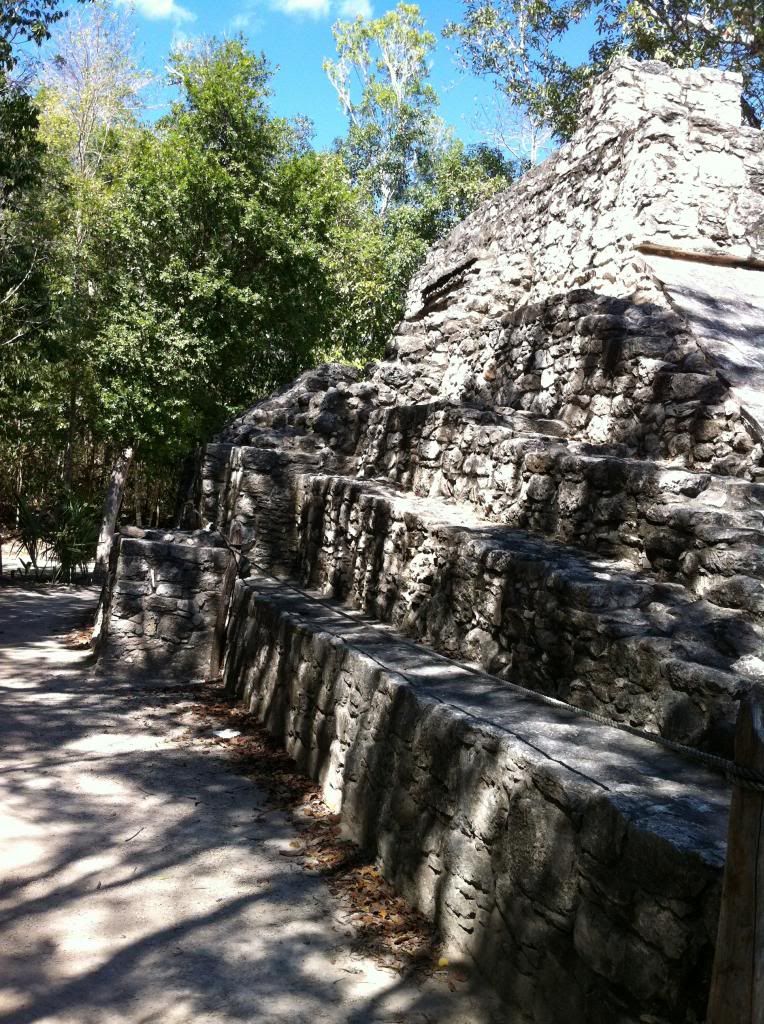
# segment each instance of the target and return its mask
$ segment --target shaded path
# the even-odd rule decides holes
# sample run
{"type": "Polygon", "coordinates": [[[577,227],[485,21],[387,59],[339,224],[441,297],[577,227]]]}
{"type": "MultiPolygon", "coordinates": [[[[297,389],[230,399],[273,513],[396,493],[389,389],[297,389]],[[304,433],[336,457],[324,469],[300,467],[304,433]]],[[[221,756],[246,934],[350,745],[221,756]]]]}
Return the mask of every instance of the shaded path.
{"type": "Polygon", "coordinates": [[[96,600],[93,591],[53,588],[41,591],[0,588],[0,1024],[288,1024],[370,1024],[384,1022],[471,1024],[488,1018],[467,994],[450,992],[437,978],[423,983],[405,979],[352,952],[348,938],[333,924],[337,909],[323,882],[279,854],[297,835],[286,815],[266,808],[265,796],[254,783],[233,773],[220,750],[194,741],[201,726],[184,701],[155,691],[94,681],[88,674],[87,653],[67,650],[62,639],[96,600]]]}

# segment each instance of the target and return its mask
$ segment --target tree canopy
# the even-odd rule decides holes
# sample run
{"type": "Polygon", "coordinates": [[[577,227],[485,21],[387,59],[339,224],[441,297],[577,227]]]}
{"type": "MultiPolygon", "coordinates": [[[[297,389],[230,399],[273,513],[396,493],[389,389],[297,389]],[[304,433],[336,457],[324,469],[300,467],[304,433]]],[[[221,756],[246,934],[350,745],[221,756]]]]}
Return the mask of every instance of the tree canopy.
{"type": "Polygon", "coordinates": [[[168,517],[172,510],[174,486],[185,457],[235,413],[313,363],[330,358],[362,363],[379,354],[400,312],[407,281],[432,240],[512,177],[512,168],[487,148],[469,150],[453,138],[436,114],[437,97],[430,83],[427,55],[434,42],[414,5],[404,5],[380,19],[336,25],[337,61],[326,67],[341,92],[351,66],[366,77],[359,95],[347,98],[348,133],[330,152],[313,149],[309,123],[276,117],[270,110],[273,70],[265,55],[250,50],[243,38],[209,39],[177,48],[166,60],[166,80],[176,96],[167,113],[154,123],[143,119],[142,100],[148,77],[135,56],[129,12],[100,0],[65,12],[51,1],[17,8],[5,36],[12,53],[51,36],[33,77],[13,87],[27,114],[26,127],[2,153],[20,168],[8,173],[1,222],[4,251],[0,300],[0,454],[9,468],[1,499],[12,509],[20,494],[39,505],[63,507],[72,495],[90,503],[101,500],[113,466],[133,465],[127,490],[134,517],[168,517]]]}
{"type": "Polygon", "coordinates": [[[582,89],[619,53],[641,59],[659,59],[678,67],[716,66],[741,72],[745,82],[744,105],[750,122],[760,126],[764,112],[764,20],[759,4],[749,0],[547,0],[464,0],[463,21],[447,25],[446,34],[457,41],[464,66],[476,73],[491,78],[509,103],[526,112],[534,124],[549,124],[559,140],[569,138],[576,126],[582,89]],[[587,19],[593,24],[595,38],[586,61],[575,65],[560,55],[572,28],[587,19]]]}

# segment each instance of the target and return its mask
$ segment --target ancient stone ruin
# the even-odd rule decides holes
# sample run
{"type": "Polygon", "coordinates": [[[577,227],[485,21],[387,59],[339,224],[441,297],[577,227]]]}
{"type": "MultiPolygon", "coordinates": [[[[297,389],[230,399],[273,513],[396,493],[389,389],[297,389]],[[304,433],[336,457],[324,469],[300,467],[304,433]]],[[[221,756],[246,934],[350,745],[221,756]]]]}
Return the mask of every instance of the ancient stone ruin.
{"type": "Polygon", "coordinates": [[[556,155],[468,218],[432,250],[410,287],[406,313],[381,363],[359,370],[321,366],[236,419],[207,447],[186,532],[123,531],[105,590],[100,654],[104,664],[197,677],[219,673],[316,780],[350,834],[376,852],[389,879],[437,925],[449,949],[472,958],[513,1008],[513,1022],[592,1024],[703,1021],[718,918],[730,788],[723,774],[739,702],[762,675],[764,428],[764,134],[741,125],[739,77],[711,70],[681,71],[623,60],[593,87],[579,133],[556,155]]]}

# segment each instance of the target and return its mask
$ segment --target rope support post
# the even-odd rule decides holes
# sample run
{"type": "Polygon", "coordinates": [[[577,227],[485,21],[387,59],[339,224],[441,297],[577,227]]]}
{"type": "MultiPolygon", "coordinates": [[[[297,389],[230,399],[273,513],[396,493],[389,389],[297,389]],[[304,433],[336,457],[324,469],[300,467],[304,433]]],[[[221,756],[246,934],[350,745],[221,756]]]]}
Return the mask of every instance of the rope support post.
{"type": "Polygon", "coordinates": [[[229,554],[229,561],[222,581],[218,611],[213,631],[210,653],[210,659],[207,677],[207,681],[215,681],[220,679],[224,656],[227,619],[236,580],[238,575],[240,554],[237,550],[242,541],[242,531],[241,524],[235,520],[230,527],[227,543],[229,554]]]}

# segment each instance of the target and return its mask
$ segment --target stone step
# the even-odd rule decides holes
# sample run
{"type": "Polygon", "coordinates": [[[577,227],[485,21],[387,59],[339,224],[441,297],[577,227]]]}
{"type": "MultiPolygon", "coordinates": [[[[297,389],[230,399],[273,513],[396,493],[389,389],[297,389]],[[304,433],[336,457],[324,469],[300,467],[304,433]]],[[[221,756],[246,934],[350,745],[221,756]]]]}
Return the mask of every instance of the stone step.
{"type": "Polygon", "coordinates": [[[217,438],[217,442],[248,446],[261,431],[280,430],[295,433],[312,433],[333,449],[347,453],[353,451],[358,443],[373,403],[382,400],[385,404],[394,401],[394,394],[383,394],[386,390],[382,384],[376,385],[362,379],[361,372],[352,367],[338,364],[325,364],[304,372],[283,390],[261,401],[229,424],[217,438]]]}
{"type": "MultiPolygon", "coordinates": [[[[533,301],[516,294],[516,300],[470,309],[420,312],[399,327],[373,379],[394,389],[403,401],[426,402],[436,397],[510,407],[565,421],[576,438],[598,444],[623,443],[632,454],[671,459],[722,474],[761,476],[761,445],[728,385],[728,374],[720,371],[683,316],[659,303],[613,296],[575,287],[533,301]]],[[[749,363],[738,354],[738,363],[749,363]]]]}
{"type": "Polygon", "coordinates": [[[629,458],[616,446],[592,446],[533,431],[531,418],[512,418],[498,412],[436,403],[379,410],[370,419],[367,439],[359,457],[359,472],[369,477],[382,476],[421,496],[442,496],[470,504],[481,517],[620,558],[628,558],[635,568],[647,568],[683,583],[697,594],[724,606],[740,608],[764,617],[764,485],[648,460],[629,458]]]}
{"type": "MultiPolygon", "coordinates": [[[[481,517],[610,556],[628,559],[634,568],[648,569],[684,584],[692,593],[721,606],[744,610],[757,619],[764,618],[764,534],[761,529],[764,486],[743,480],[693,472],[660,463],[599,454],[591,447],[536,434],[517,436],[513,430],[490,422],[492,414],[478,412],[459,423],[458,436],[471,450],[444,448],[432,435],[432,424],[417,427],[406,408],[407,432],[382,430],[383,446],[369,444],[359,461],[324,445],[315,435],[265,430],[251,433],[252,445],[215,444],[207,446],[202,475],[202,520],[223,529],[238,508],[244,518],[253,519],[256,498],[275,493],[265,476],[279,477],[283,485],[291,472],[318,471],[385,475],[421,496],[445,496],[469,504],[481,517]]],[[[265,518],[265,529],[288,519],[290,497],[275,518],[265,518]]],[[[422,416],[427,407],[417,407],[415,416],[422,416]]],[[[440,405],[432,416],[444,414],[440,405]]]]}
{"type": "Polygon", "coordinates": [[[469,508],[441,499],[423,499],[383,484],[351,478],[310,474],[301,481],[298,496],[300,523],[297,545],[300,579],[455,657],[474,662],[503,677],[617,720],[648,728],[678,741],[729,753],[739,700],[764,670],[760,655],[764,632],[734,612],[695,598],[682,587],[633,570],[628,564],[577,550],[523,531],[507,529],[478,518],[469,508]]]}
{"type": "Polygon", "coordinates": [[[564,1021],[568,1024],[647,1020],[660,1024],[703,1018],[716,931],[725,846],[728,786],[718,775],[651,742],[594,722],[577,713],[451,662],[397,636],[379,623],[271,580],[256,578],[238,583],[229,620],[225,677],[228,692],[241,698],[322,789],[349,835],[380,860],[385,876],[439,928],[449,956],[467,956],[507,1000],[513,1022],[564,1021]]]}
{"type": "Polygon", "coordinates": [[[245,542],[256,540],[264,546],[259,557],[267,559],[268,534],[285,530],[285,536],[280,538],[279,551],[286,550],[283,541],[294,534],[295,482],[298,475],[308,472],[346,472],[355,466],[354,461],[321,443],[314,434],[296,435],[285,432],[256,431],[250,434],[251,445],[235,445],[228,443],[217,443],[206,446],[202,465],[200,508],[203,523],[227,533],[235,519],[243,526],[245,542]]]}

